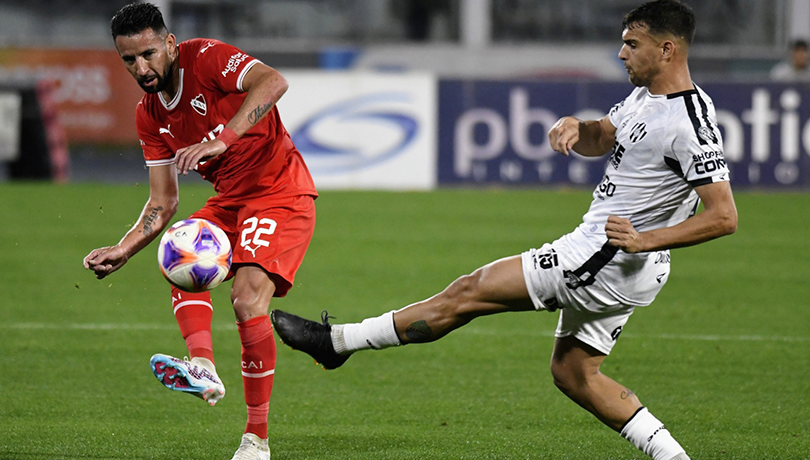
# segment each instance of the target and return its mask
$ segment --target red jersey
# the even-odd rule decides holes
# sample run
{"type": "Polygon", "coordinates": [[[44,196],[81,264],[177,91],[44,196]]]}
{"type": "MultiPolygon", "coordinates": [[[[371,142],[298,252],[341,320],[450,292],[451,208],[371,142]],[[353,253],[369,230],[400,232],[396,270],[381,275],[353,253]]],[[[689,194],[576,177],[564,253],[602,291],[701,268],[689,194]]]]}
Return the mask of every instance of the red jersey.
{"type": "MultiPolygon", "coordinates": [[[[243,78],[251,67],[260,62],[234,47],[214,39],[193,39],[178,44],[179,84],[177,93],[171,101],[166,101],[161,93],[145,94],[136,109],[136,125],[146,164],[152,166],[173,164],[176,150],[198,143],[215,139],[240,108],[246,96],[242,86],[243,78]]],[[[209,161],[199,163],[195,169],[206,180],[212,182],[219,196],[226,199],[248,198],[270,194],[278,198],[305,195],[318,196],[313,181],[302,157],[293,144],[287,131],[281,121],[278,109],[274,106],[271,111],[221,155],[209,161]]]]}

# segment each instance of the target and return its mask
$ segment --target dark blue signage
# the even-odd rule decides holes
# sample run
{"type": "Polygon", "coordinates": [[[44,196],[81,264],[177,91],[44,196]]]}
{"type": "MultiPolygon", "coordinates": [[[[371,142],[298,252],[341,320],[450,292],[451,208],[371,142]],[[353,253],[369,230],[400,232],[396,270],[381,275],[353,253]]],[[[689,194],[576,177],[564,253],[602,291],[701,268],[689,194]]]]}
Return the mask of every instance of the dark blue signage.
{"type": "MultiPolygon", "coordinates": [[[[572,115],[582,119],[596,119],[605,115],[613,105],[625,98],[634,88],[628,83],[584,82],[442,80],[439,84],[439,181],[441,185],[464,184],[556,184],[595,185],[603,176],[605,157],[590,159],[574,155],[568,158],[551,150],[547,137],[548,130],[561,116],[572,115]]],[[[810,85],[732,83],[700,85],[714,101],[717,112],[717,120],[724,139],[725,154],[735,186],[769,186],[810,187],[810,85]]]]}

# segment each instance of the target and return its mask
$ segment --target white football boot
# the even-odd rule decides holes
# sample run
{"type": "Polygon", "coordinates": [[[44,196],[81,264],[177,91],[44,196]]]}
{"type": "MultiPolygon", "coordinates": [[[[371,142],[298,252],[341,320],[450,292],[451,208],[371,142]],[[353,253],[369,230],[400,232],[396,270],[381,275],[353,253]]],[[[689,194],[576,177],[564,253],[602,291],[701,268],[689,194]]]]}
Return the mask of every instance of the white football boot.
{"type": "Polygon", "coordinates": [[[252,433],[245,433],[242,437],[240,446],[237,450],[231,460],[270,460],[271,455],[267,439],[262,439],[252,433]]]}
{"type": "Polygon", "coordinates": [[[212,406],[216,404],[225,394],[225,387],[216,372],[214,365],[209,360],[202,358],[194,358],[190,360],[182,360],[165,354],[155,354],[150,361],[150,366],[154,374],[163,385],[172,390],[186,392],[202,399],[212,406]]]}

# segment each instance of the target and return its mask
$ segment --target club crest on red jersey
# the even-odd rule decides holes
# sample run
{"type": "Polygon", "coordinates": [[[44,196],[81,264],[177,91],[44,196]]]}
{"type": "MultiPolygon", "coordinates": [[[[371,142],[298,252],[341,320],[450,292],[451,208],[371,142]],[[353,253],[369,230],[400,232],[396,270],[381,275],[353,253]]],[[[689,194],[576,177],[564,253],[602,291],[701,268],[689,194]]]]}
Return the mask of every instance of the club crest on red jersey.
{"type": "Polygon", "coordinates": [[[207,112],[207,107],[205,99],[202,93],[197,96],[191,100],[191,105],[194,110],[200,115],[205,116],[207,112]]]}

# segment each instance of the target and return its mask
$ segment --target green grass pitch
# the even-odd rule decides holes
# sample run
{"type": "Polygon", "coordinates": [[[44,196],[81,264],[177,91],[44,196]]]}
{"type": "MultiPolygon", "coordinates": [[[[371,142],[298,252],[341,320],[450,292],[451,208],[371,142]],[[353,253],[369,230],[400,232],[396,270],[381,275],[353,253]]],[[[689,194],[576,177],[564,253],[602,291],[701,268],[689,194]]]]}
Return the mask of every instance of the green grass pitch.
{"type": "MultiPolygon", "coordinates": [[[[229,394],[213,409],[192,396],[167,391],[152,376],[147,361],[156,351],[183,356],[186,350],[171,312],[168,287],[157,270],[154,243],[108,279],[97,281],[80,263],[92,248],[117,242],[136,217],[149,195],[147,186],[16,184],[0,184],[0,431],[0,459],[229,459],[239,442],[246,418],[239,366],[239,343],[226,285],[214,291],[213,335],[219,371],[229,394]]],[[[665,423],[694,459],[810,459],[810,306],[808,302],[810,194],[738,192],[739,228],[735,235],[692,248],[674,250],[670,280],[653,306],[637,310],[602,370],[628,387],[665,423]]],[[[646,457],[555,389],[548,370],[556,314],[529,312],[480,318],[436,343],[358,354],[336,371],[324,372],[305,355],[280,345],[270,417],[273,459],[640,459],[646,457]]],[[[438,292],[455,278],[493,260],[548,242],[576,226],[591,200],[588,190],[444,190],[430,193],[324,192],[318,200],[317,232],[291,294],[270,305],[316,319],[324,308],[341,323],[399,308],[438,292]]],[[[205,185],[183,185],[178,220],[198,208],[211,191],[205,185]]]]}

